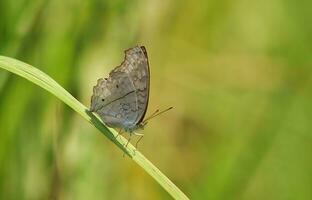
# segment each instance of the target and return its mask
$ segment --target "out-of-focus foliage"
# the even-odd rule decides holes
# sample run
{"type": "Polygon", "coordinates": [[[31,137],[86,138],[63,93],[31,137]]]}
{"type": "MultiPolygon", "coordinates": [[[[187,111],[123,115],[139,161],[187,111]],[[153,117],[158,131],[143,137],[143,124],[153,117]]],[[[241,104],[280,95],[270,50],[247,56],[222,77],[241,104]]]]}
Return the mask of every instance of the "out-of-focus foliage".
{"type": "MultiPolygon", "coordinates": [[[[152,120],[144,130],[145,136],[139,147],[144,154],[182,189],[191,199],[312,199],[312,122],[312,53],[311,1],[248,1],[244,0],[232,1],[185,1],[156,1],[94,0],[88,1],[0,0],[0,54],[17,58],[38,67],[56,80],[85,105],[89,105],[93,86],[98,78],[106,76],[112,68],[120,64],[124,56],[123,50],[138,44],[147,46],[152,73],[149,113],[159,108],[174,106],[174,110],[152,120]]],[[[86,122],[54,97],[25,80],[1,70],[0,75],[0,199],[169,199],[169,195],[128,158],[123,158],[120,151],[86,122]]]]}

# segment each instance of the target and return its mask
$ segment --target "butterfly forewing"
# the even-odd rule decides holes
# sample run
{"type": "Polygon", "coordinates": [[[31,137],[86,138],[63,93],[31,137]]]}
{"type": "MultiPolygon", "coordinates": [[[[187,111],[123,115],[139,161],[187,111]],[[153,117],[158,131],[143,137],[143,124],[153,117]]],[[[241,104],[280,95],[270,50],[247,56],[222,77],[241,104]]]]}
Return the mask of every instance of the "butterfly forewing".
{"type": "Polygon", "coordinates": [[[137,47],[130,49],[126,51],[126,59],[130,64],[129,70],[128,70],[134,86],[136,90],[138,115],[136,120],[136,124],[139,124],[143,119],[147,110],[149,94],[150,74],[147,54],[144,46],[141,47],[137,47]]]}

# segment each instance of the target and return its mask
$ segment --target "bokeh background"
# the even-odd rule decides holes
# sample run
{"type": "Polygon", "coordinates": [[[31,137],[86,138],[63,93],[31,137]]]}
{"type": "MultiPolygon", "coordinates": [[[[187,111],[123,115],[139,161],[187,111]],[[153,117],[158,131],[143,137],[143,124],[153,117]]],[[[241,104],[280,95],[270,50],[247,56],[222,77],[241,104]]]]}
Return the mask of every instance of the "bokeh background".
{"type": "MultiPolygon", "coordinates": [[[[51,76],[85,105],[89,107],[92,89],[98,78],[104,77],[124,59],[123,50],[138,44],[146,46],[149,55],[151,70],[151,91],[148,113],[174,105],[174,110],[152,120],[144,130],[145,136],[139,147],[142,152],[149,159],[192,199],[312,199],[312,104],[312,55],[311,1],[269,0],[257,1],[197,0],[135,1],[117,0],[30,0],[0,0],[0,54],[16,58],[35,66],[51,76]]],[[[122,156],[122,152],[77,114],[49,93],[16,75],[0,69],[0,199],[171,199],[169,195],[150,177],[130,159],[122,156]]]]}

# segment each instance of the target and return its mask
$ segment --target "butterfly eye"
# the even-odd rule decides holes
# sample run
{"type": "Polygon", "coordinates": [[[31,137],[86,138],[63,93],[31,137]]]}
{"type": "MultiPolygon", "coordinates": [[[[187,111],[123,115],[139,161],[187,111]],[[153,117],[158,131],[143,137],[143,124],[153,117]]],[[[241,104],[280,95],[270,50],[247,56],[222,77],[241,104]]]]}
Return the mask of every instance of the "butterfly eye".
{"type": "Polygon", "coordinates": [[[101,99],[103,103],[104,101],[106,100],[102,98],[103,99],[101,99]]]}
{"type": "Polygon", "coordinates": [[[119,88],[119,85],[117,83],[116,88],[119,88]]]}

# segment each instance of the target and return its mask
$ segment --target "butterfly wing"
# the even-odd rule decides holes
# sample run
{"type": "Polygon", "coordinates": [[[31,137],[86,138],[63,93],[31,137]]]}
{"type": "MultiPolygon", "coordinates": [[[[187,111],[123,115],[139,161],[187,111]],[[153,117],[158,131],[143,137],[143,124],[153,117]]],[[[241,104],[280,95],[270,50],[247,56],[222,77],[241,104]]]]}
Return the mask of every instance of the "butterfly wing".
{"type": "Polygon", "coordinates": [[[148,59],[146,50],[144,46],[139,47],[137,45],[136,47],[126,50],[125,54],[126,54],[124,63],[128,63],[124,66],[128,66],[130,67],[125,67],[125,70],[128,74],[131,80],[136,91],[137,101],[137,113],[138,113],[137,117],[135,121],[136,125],[140,123],[143,120],[147,110],[149,95],[150,77],[150,73],[148,59]]]}
{"type": "Polygon", "coordinates": [[[147,109],[149,93],[149,69],[146,51],[144,47],[135,47],[125,51],[125,59],[122,64],[114,69],[109,75],[108,79],[99,79],[97,84],[94,88],[91,100],[91,111],[97,113],[106,124],[112,127],[125,128],[123,129],[131,130],[135,129],[138,123],[140,123],[143,119],[147,109]]]}

